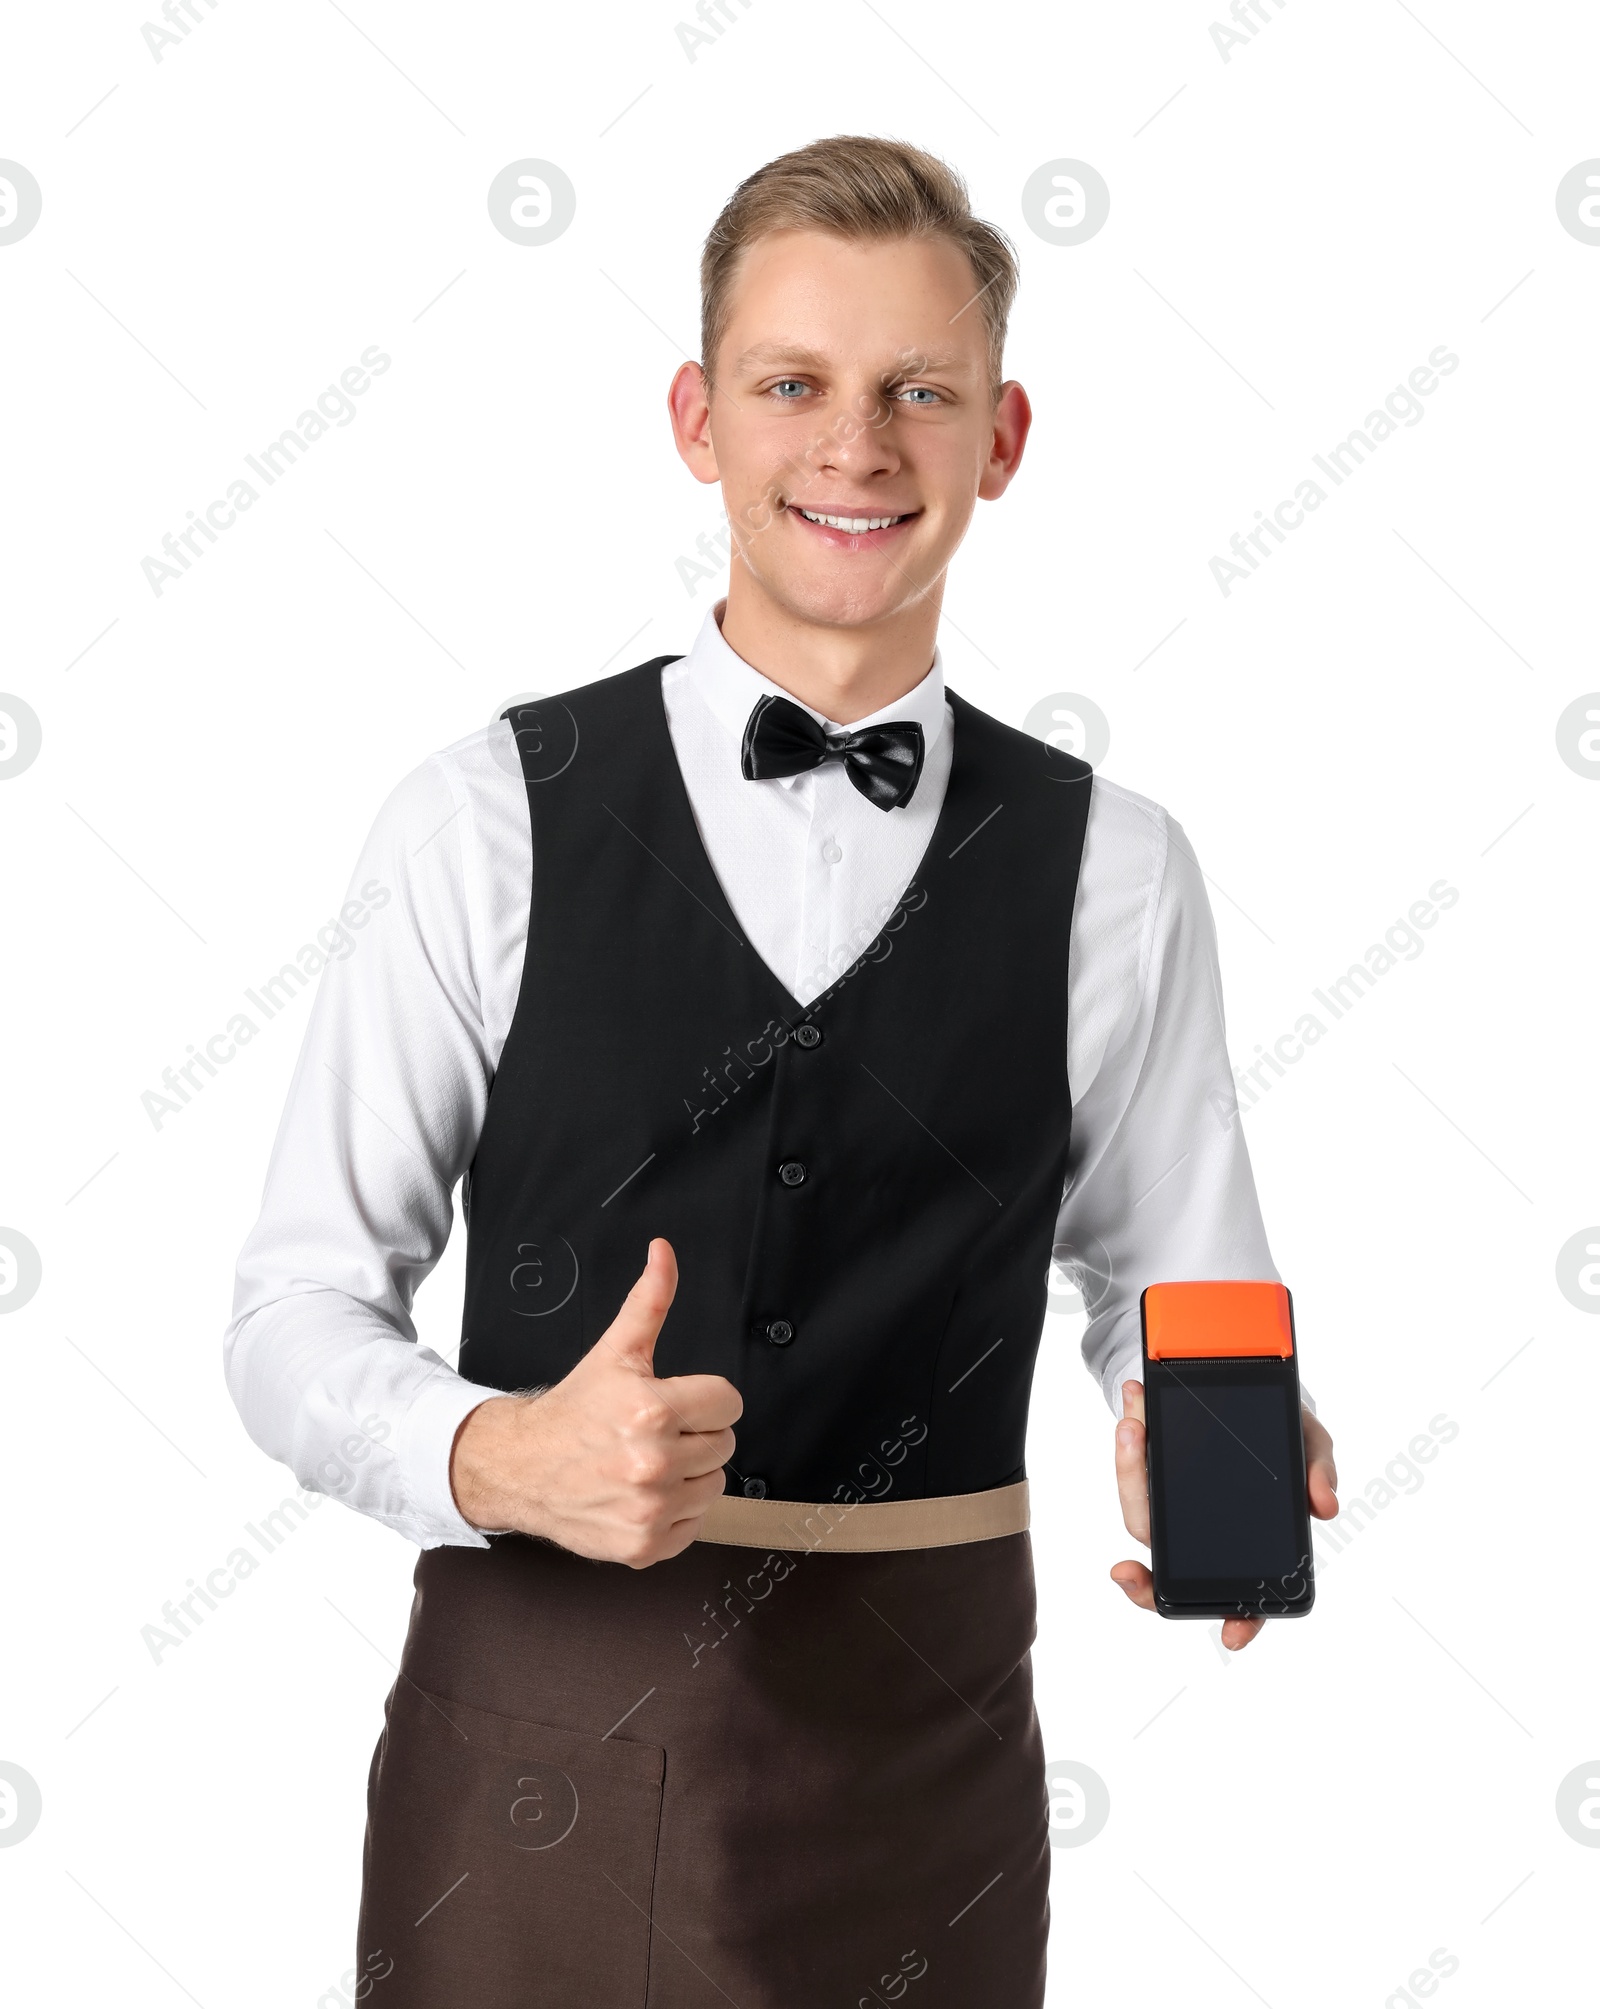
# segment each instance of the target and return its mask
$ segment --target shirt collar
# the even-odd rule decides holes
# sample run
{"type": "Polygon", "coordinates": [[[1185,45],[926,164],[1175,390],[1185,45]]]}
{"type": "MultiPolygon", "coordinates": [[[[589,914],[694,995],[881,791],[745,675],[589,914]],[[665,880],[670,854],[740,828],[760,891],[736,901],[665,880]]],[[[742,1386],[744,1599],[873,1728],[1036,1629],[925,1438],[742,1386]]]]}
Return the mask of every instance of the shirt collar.
{"type": "MultiPolygon", "coordinates": [[[[762,695],[781,695],[799,704],[830,731],[856,730],[880,723],[918,722],[922,727],[926,755],[939,742],[948,727],[942,660],[936,645],[930,670],[914,688],[868,717],[850,722],[848,727],[807,705],[747,663],[723,638],[720,622],[727,603],[724,597],[709,610],[683,665],[695,688],[732,741],[737,758],[751,712],[762,695]]],[[[792,788],[803,776],[782,777],[782,785],[792,788]]]]}

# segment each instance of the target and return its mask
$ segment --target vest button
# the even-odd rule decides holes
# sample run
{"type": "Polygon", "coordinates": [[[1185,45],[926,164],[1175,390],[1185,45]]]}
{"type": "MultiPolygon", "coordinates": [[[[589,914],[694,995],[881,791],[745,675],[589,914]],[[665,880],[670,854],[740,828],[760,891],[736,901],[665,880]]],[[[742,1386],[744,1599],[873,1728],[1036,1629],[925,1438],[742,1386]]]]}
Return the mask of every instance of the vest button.
{"type": "Polygon", "coordinates": [[[766,1496],[767,1489],[766,1482],[759,1477],[751,1476],[744,1480],[742,1489],[745,1497],[752,1498],[762,1498],[766,1496]]]}
{"type": "Polygon", "coordinates": [[[807,1170],[803,1163],[791,1160],[782,1162],[778,1168],[780,1180],[788,1186],[796,1187],[806,1180],[807,1170]]]}
{"type": "Polygon", "coordinates": [[[769,1342],[775,1345],[787,1345],[795,1338],[795,1330],[791,1322],[783,1319],[774,1319],[765,1326],[765,1335],[769,1342]]]}
{"type": "Polygon", "coordinates": [[[803,1023],[796,1028],[793,1036],[796,1044],[806,1049],[814,1048],[822,1042],[822,1033],[818,1027],[810,1023],[803,1023]]]}

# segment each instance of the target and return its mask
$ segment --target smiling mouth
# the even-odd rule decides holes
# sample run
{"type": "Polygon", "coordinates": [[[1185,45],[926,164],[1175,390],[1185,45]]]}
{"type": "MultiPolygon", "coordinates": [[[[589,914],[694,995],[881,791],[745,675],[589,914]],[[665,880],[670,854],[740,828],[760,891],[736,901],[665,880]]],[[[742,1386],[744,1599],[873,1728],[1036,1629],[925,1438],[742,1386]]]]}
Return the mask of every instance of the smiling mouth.
{"type": "Polygon", "coordinates": [[[914,511],[897,514],[811,510],[795,503],[788,503],[787,509],[817,530],[854,539],[880,536],[897,529],[914,519],[920,512],[914,511]]]}

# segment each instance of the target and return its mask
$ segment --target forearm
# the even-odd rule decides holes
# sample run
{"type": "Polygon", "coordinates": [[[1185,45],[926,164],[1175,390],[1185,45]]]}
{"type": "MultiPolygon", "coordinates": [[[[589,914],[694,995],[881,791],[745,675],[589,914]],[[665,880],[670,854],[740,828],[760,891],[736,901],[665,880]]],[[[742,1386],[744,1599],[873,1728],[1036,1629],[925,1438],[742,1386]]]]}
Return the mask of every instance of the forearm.
{"type": "Polygon", "coordinates": [[[451,1448],[462,1417],[496,1390],[477,1389],[416,1342],[410,1308],[453,1232],[453,1189],[473,1156],[496,1056],[480,1010],[466,868],[472,818],[452,767],[433,759],[408,775],[383,805],[363,850],[354,880],[384,888],[386,898],[352,946],[323,969],[269,1165],[259,1215],[240,1252],[225,1348],[226,1380],[250,1436],[310,1488],[336,1497],[424,1546],[483,1543],[457,1510],[448,1482],[451,1448]]]}
{"type": "MultiPolygon", "coordinates": [[[[1103,807],[1109,816],[1122,811],[1121,849],[1140,864],[1115,903],[1104,887],[1092,940],[1121,946],[1122,984],[1086,992],[1070,1072],[1080,1091],[1074,1105],[1071,1174],[1057,1225],[1055,1258],[1080,1281],[1090,1315],[1082,1340],[1083,1357],[1114,1414],[1122,1416],[1122,1384],[1142,1377],[1139,1295],[1148,1283],[1221,1278],[1278,1281],[1236,1104],[1225,1033],[1214,927],[1200,870],[1181,827],[1161,812],[1133,816],[1130,800],[1108,792],[1103,807]],[[1131,900],[1132,886],[1144,886],[1147,910],[1131,900]]],[[[1094,857],[1086,844],[1084,868],[1092,889],[1094,857]]],[[[1304,1405],[1315,1414],[1315,1402],[1302,1387],[1304,1405]]]]}
{"type": "Polygon", "coordinates": [[[400,1335],[371,1307],[334,1290],[314,1290],[280,1298],[234,1320],[224,1342],[226,1382],[250,1437],[265,1453],[289,1466],[301,1484],[373,1517],[422,1547],[449,1545],[485,1546],[485,1539],[457,1507],[450,1483],[451,1455],[459,1427],[468,1413],[500,1392],[467,1382],[435,1354],[400,1335]]]}

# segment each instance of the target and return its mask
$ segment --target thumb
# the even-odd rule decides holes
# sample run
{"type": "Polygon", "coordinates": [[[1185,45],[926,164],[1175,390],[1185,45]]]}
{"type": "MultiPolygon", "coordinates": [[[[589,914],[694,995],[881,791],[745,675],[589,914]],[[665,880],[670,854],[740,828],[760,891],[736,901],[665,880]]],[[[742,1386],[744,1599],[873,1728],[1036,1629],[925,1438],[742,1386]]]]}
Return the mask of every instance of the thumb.
{"type": "Polygon", "coordinates": [[[652,1375],[654,1348],[662,1325],[676,1293],[677,1267],[673,1247],[662,1237],[650,1241],[645,1268],[627,1296],[605,1338],[617,1360],[638,1372],[652,1375]]]}

